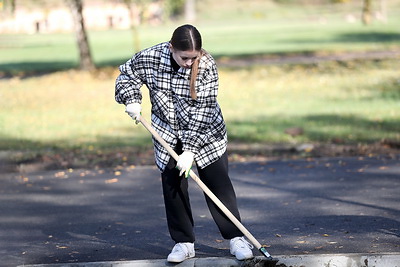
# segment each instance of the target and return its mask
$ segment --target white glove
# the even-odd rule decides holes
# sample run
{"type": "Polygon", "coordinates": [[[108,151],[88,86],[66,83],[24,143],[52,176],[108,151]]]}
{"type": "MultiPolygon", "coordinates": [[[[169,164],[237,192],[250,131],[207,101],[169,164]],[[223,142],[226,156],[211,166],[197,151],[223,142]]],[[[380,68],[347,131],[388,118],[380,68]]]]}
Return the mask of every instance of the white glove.
{"type": "Polygon", "coordinates": [[[184,172],[186,178],[189,176],[191,168],[193,163],[194,157],[194,153],[189,151],[185,151],[179,156],[176,167],[180,170],[180,177],[184,172]]]}
{"type": "Polygon", "coordinates": [[[138,123],[140,122],[141,110],[141,104],[137,103],[131,103],[126,105],[126,111],[125,111],[128,115],[132,117],[132,119],[136,121],[136,123],[138,123]]]}

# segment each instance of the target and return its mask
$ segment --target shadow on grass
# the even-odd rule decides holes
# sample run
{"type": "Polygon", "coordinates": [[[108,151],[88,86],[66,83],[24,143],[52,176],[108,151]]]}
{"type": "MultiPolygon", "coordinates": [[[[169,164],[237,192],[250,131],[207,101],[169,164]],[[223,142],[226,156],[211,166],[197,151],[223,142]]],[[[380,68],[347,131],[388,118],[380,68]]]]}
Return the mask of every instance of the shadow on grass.
{"type": "MultiPolygon", "coordinates": [[[[246,143],[258,142],[262,143],[305,142],[338,143],[345,144],[372,144],[385,139],[397,140],[400,129],[400,118],[395,118],[383,121],[367,119],[359,116],[349,115],[322,114],[295,117],[281,116],[261,116],[245,121],[227,121],[228,135],[230,141],[246,143]],[[301,127],[304,131],[296,136],[286,135],[286,141],[284,131],[293,127],[301,127]]],[[[11,152],[21,151],[26,152],[17,161],[21,162],[35,159],[39,155],[49,155],[54,157],[74,159],[79,158],[105,159],[110,154],[126,153],[132,155],[152,151],[152,145],[151,138],[147,135],[137,136],[130,138],[118,138],[107,136],[98,136],[93,140],[88,141],[82,140],[74,140],[38,141],[2,135],[0,139],[0,150],[11,152]]]]}
{"type": "Polygon", "coordinates": [[[73,69],[78,67],[77,62],[70,60],[72,61],[54,61],[26,62],[12,63],[0,64],[0,78],[10,78],[14,76],[24,77],[28,77],[39,76],[55,72],[68,70],[73,69]]]}
{"type": "MultiPolygon", "coordinates": [[[[329,39],[303,38],[299,38],[294,40],[290,38],[285,39],[286,42],[293,43],[308,43],[312,44],[319,43],[323,44],[328,43],[387,43],[395,43],[400,41],[400,34],[392,32],[393,33],[387,32],[376,32],[370,31],[372,32],[363,32],[341,33],[336,35],[332,35],[329,39]]],[[[322,52],[320,51],[312,51],[315,52],[322,52]]]]}
{"type": "Polygon", "coordinates": [[[360,33],[354,32],[356,33],[351,33],[341,34],[337,36],[333,39],[336,41],[344,42],[361,43],[376,42],[383,43],[399,42],[400,40],[400,33],[378,32],[358,32],[360,33]]]}
{"type": "Polygon", "coordinates": [[[250,121],[229,121],[227,125],[230,140],[249,143],[250,142],[261,142],[267,139],[274,139],[273,135],[282,135],[286,129],[293,127],[300,127],[305,131],[297,136],[291,136],[287,135],[287,141],[312,142],[329,142],[348,144],[352,144],[363,143],[367,144],[376,142],[386,138],[391,139],[396,139],[400,130],[400,119],[394,119],[390,121],[375,121],[352,115],[342,116],[331,114],[324,114],[320,115],[313,115],[295,118],[270,116],[257,117],[250,121]],[[270,135],[270,138],[266,138],[265,135],[270,135]]]}

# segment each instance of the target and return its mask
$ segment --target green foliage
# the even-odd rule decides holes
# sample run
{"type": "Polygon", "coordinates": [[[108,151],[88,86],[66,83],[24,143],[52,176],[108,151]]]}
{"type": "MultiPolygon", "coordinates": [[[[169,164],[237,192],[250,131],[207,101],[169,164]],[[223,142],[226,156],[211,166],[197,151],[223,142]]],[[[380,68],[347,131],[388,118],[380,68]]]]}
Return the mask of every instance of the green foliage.
{"type": "Polygon", "coordinates": [[[168,16],[174,19],[178,18],[183,14],[184,10],[185,0],[166,0],[164,6],[166,10],[166,13],[170,15],[168,16]]]}

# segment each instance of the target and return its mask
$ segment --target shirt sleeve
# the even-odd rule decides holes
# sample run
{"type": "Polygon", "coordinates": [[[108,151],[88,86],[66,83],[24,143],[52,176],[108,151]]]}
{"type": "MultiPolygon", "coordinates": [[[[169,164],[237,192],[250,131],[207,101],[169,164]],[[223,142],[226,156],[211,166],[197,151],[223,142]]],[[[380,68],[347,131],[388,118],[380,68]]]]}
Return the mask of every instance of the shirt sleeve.
{"type": "Polygon", "coordinates": [[[142,99],[142,95],[140,89],[144,83],[143,69],[140,62],[140,54],[137,54],[134,56],[124,64],[119,67],[120,73],[116,80],[115,87],[115,99],[118,103],[126,105],[132,103],[141,103],[142,99]]]}
{"type": "Polygon", "coordinates": [[[219,107],[217,103],[218,85],[218,71],[215,63],[212,59],[210,66],[204,70],[198,78],[196,84],[197,100],[194,100],[194,104],[191,109],[189,125],[184,133],[182,142],[183,146],[183,150],[185,150],[197,153],[204,144],[210,141],[210,133],[212,136],[213,129],[212,125],[214,121],[219,114],[219,107]]]}

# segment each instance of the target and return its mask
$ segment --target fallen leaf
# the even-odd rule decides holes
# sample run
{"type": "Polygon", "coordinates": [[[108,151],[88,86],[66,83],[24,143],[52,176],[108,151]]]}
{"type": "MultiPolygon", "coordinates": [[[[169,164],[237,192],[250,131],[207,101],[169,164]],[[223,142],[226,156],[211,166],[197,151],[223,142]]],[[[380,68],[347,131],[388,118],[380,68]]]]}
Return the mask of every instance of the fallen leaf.
{"type": "Polygon", "coordinates": [[[118,179],[116,178],[112,178],[114,179],[109,179],[105,181],[106,184],[117,183],[118,181],[118,179]]]}
{"type": "Polygon", "coordinates": [[[56,173],[53,175],[57,178],[66,178],[66,175],[64,171],[61,171],[56,173]]]}

